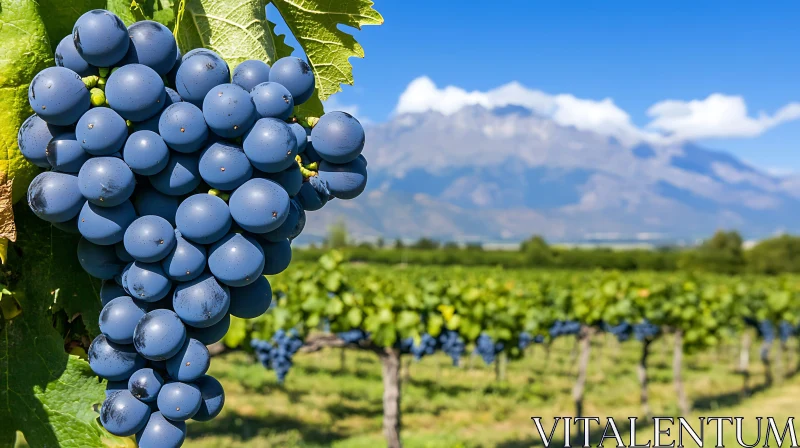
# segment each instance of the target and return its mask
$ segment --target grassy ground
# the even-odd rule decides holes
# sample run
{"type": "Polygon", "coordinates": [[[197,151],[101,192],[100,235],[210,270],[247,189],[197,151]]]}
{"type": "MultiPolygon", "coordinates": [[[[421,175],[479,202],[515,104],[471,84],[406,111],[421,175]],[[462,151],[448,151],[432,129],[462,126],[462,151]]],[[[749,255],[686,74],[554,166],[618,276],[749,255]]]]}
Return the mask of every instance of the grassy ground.
{"type": "MultiPolygon", "coordinates": [[[[274,373],[264,369],[244,353],[230,353],[213,359],[211,373],[222,381],[227,394],[224,412],[210,423],[190,423],[186,447],[328,447],[350,448],[383,446],[380,364],[372,354],[347,351],[343,370],[339,348],[295,356],[295,365],[284,386],[277,385],[274,373]]],[[[495,368],[485,366],[480,359],[464,359],[462,368],[451,367],[449,359],[439,354],[411,364],[402,388],[403,438],[406,447],[526,447],[542,445],[530,416],[542,416],[548,432],[554,416],[575,415],[570,395],[575,373],[572,338],[561,338],[555,343],[548,358],[542,346],[536,346],[526,359],[509,362],[505,381],[495,382],[495,368]]],[[[694,416],[728,415],[745,417],[745,441],[755,441],[756,423],[749,418],[763,415],[784,418],[799,413],[800,379],[792,376],[770,388],[762,388],[764,377],[754,346],[751,365],[754,394],[746,399],[741,394],[742,376],[733,372],[738,355],[734,347],[688,356],[684,372],[688,393],[694,404],[694,416]]],[[[635,365],[641,345],[635,341],[619,345],[609,337],[600,336],[594,341],[586,394],[585,416],[612,416],[624,424],[629,416],[641,415],[635,365]]],[[[649,363],[651,404],[656,415],[677,415],[668,340],[654,344],[649,363]]],[[[639,429],[637,439],[640,443],[652,438],[651,426],[639,429]]],[[[797,348],[791,346],[783,365],[795,366],[797,348]]],[[[714,430],[708,429],[705,438],[713,444],[714,430]]],[[[732,430],[724,439],[735,444],[732,430]]]]}

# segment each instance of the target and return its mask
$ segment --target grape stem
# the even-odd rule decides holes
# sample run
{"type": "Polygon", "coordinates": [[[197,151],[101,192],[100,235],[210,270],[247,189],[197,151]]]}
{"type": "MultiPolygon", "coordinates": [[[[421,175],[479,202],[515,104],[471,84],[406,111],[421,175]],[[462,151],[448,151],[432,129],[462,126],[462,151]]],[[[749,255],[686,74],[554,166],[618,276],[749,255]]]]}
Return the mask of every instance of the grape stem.
{"type": "Polygon", "coordinates": [[[230,198],[230,194],[226,193],[223,192],[217,189],[209,189],[208,194],[221,198],[223,201],[228,202],[230,198]]]}

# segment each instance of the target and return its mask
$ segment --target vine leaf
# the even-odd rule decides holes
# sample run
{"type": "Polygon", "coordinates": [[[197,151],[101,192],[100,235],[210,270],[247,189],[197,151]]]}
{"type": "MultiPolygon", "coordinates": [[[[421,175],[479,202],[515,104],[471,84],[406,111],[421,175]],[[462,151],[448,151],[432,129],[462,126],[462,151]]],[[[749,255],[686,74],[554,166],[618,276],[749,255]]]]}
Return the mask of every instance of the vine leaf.
{"type": "Polygon", "coordinates": [[[341,90],[341,84],[353,85],[352,67],[349,61],[350,57],[364,58],[364,50],[351,35],[338,29],[339,24],[359,29],[364,25],[379,25],[383,23],[383,17],[372,7],[373,2],[369,0],[272,0],[273,5],[277,8],[292,33],[302,47],[314,71],[320,100],[325,100],[333,94],[341,90]]]}

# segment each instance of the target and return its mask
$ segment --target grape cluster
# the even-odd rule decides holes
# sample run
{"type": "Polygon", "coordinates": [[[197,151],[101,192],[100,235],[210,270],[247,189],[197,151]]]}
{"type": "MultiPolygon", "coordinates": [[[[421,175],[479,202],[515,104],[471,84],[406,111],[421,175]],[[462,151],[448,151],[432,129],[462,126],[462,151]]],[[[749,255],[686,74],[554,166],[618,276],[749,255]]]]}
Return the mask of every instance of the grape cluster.
{"type": "Polygon", "coordinates": [[[494,342],[491,337],[484,333],[482,333],[476,340],[475,350],[487,365],[493,363],[497,355],[501,353],[506,348],[503,342],[494,342]]]}
{"type": "MultiPolygon", "coordinates": [[[[219,413],[225,398],[220,383],[205,374],[209,364],[207,345],[219,341],[228,329],[231,315],[248,319],[263,314],[271,304],[271,286],[264,276],[284,271],[291,260],[290,242],[304,229],[307,211],[317,210],[333,198],[352,199],[363,191],[367,179],[363,128],[355,118],[343,112],[332,112],[310,122],[312,130],[291,119],[294,109],[315,94],[314,74],[305,61],[288,56],[270,66],[258,60],[245,61],[233,71],[217,53],[200,47],[182,55],[170,30],[155,21],[141,21],[126,28],[120,18],[106,10],[94,10],[80,16],[71,34],[59,42],[55,56],[57,66],[41,70],[29,84],[29,102],[35,113],[22,124],[17,140],[22,153],[31,163],[46,169],[31,182],[26,199],[34,214],[61,230],[82,235],[77,250],[79,264],[92,276],[102,279],[100,334],[90,345],[89,362],[95,373],[109,381],[109,394],[101,409],[100,421],[110,433],[123,436],[136,435],[141,447],[182,445],[186,419],[209,420],[219,413]]],[[[272,357],[272,366],[282,366],[280,357],[272,357]]]]}
{"type": "Polygon", "coordinates": [[[579,322],[575,321],[561,321],[559,320],[554,323],[548,331],[551,338],[554,339],[561,336],[576,335],[580,333],[581,326],[579,322]]]}
{"type": "Polygon", "coordinates": [[[369,338],[370,334],[360,329],[352,329],[347,331],[336,333],[336,336],[341,339],[348,344],[357,344],[360,342],[369,338]]]}
{"type": "Polygon", "coordinates": [[[278,330],[273,336],[270,342],[264,340],[254,339],[251,342],[251,347],[255,350],[257,358],[265,368],[275,370],[279,384],[283,383],[288,372],[293,365],[292,359],[294,355],[303,345],[303,340],[294,332],[286,332],[283,330],[278,330]]]}
{"type": "Polygon", "coordinates": [[[534,336],[527,332],[522,332],[518,337],[518,350],[524,350],[532,344],[540,344],[545,341],[545,337],[542,335],[538,335],[534,336]]]}
{"type": "Polygon", "coordinates": [[[604,322],[602,326],[603,330],[613,335],[617,338],[619,342],[624,342],[630,339],[633,333],[633,326],[627,322],[622,322],[616,325],[612,325],[604,322]]]}
{"type": "Polygon", "coordinates": [[[437,339],[440,349],[452,359],[453,365],[457,367],[466,349],[465,341],[461,337],[456,331],[448,330],[444,329],[440,334],[437,339]]]}
{"type": "Polygon", "coordinates": [[[635,339],[639,341],[652,340],[661,333],[660,327],[656,325],[646,319],[641,322],[633,325],[633,332],[635,339]]]}
{"type": "Polygon", "coordinates": [[[770,343],[774,341],[775,335],[775,327],[771,321],[765,319],[757,322],[756,326],[757,330],[759,336],[767,342],[770,343]]]}
{"type": "Polygon", "coordinates": [[[786,343],[791,336],[795,334],[795,327],[790,323],[786,321],[781,321],[778,328],[779,337],[782,343],[786,343]]]}

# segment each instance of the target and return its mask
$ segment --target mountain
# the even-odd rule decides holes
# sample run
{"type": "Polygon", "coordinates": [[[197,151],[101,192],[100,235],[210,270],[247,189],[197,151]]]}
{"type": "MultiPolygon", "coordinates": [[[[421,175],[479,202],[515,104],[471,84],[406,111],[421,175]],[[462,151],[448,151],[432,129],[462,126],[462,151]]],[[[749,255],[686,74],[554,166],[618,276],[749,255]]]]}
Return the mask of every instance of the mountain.
{"type": "Polygon", "coordinates": [[[368,190],[354,201],[334,200],[310,217],[305,235],[313,240],[324,236],[329,225],[343,219],[350,233],[358,239],[435,237],[441,240],[514,242],[538,233],[554,241],[578,241],[594,239],[645,239],[678,240],[705,237],[718,228],[737,229],[748,237],[763,237],[779,231],[800,231],[800,178],[775,177],[746,164],[727,153],[705,149],[693,144],[666,146],[639,145],[630,148],[611,138],[561,125],[517,106],[489,110],[475,105],[446,116],[436,112],[400,115],[388,122],[367,127],[367,143],[364,153],[369,162],[368,190]]]}

